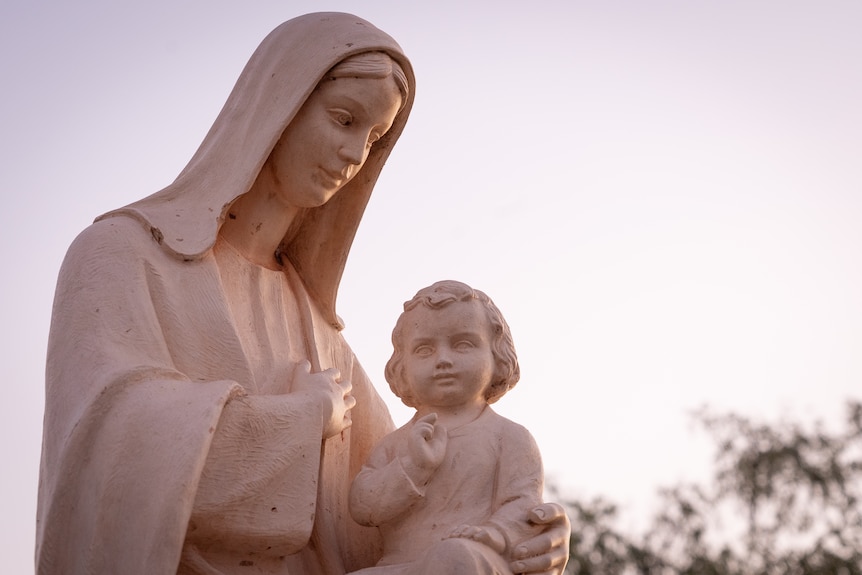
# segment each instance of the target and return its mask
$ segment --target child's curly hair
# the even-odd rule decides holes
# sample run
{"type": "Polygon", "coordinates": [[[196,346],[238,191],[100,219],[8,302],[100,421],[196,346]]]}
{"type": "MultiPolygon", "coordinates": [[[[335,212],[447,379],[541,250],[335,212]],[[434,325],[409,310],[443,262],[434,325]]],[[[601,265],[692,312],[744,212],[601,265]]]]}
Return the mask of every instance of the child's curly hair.
{"type": "Polygon", "coordinates": [[[493,336],[492,351],[495,363],[495,369],[491,384],[486,392],[486,401],[490,404],[496,401],[517,384],[520,377],[520,370],[510,329],[498,308],[486,294],[463,283],[445,279],[418,291],[412,299],[404,304],[404,312],[400,315],[392,332],[393,353],[385,368],[385,376],[392,390],[407,406],[416,407],[411,391],[405,382],[402,359],[404,354],[402,338],[405,318],[409,311],[422,304],[431,309],[440,309],[454,302],[475,300],[482,304],[493,336]]]}

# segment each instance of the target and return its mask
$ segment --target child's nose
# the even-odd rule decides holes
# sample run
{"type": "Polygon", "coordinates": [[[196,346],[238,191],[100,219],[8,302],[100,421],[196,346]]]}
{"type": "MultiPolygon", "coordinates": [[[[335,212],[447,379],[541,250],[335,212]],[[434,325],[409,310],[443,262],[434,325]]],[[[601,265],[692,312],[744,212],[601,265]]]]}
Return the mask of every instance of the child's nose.
{"type": "Polygon", "coordinates": [[[436,365],[438,368],[443,367],[447,367],[452,365],[450,354],[447,350],[440,350],[438,352],[436,365]]]}

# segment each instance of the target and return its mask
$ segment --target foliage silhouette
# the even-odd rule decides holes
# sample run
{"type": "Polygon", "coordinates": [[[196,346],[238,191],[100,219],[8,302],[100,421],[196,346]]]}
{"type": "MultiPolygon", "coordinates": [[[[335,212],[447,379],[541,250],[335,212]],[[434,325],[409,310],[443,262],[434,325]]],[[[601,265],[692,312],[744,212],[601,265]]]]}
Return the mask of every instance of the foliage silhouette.
{"type": "Polygon", "coordinates": [[[846,416],[840,430],[829,430],[821,421],[807,427],[797,422],[762,423],[734,414],[715,414],[705,409],[695,412],[695,419],[709,432],[716,445],[714,476],[710,485],[683,484],[659,491],[660,510],[645,533],[632,536],[616,529],[617,506],[602,498],[566,503],[573,526],[567,575],[862,575],[862,402],[846,401],[846,416]]]}

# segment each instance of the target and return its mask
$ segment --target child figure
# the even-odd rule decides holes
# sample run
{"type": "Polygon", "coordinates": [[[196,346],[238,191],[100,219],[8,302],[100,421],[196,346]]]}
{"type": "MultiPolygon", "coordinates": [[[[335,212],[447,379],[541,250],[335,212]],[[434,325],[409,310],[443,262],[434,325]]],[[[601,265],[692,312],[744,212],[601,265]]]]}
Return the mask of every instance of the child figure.
{"type": "Polygon", "coordinates": [[[525,428],[495,413],[489,406],[517,383],[520,373],[509,327],[493,302],[485,294],[457,281],[441,281],[419,291],[405,306],[392,333],[394,352],[384,371],[392,391],[417,412],[410,422],[381,440],[354,481],[350,493],[350,511],[357,523],[380,528],[385,554],[375,567],[356,572],[365,575],[423,574],[511,574],[508,557],[516,544],[538,532],[528,524],[528,512],[541,503],[543,480],[542,460],[534,440],[525,428]]]}

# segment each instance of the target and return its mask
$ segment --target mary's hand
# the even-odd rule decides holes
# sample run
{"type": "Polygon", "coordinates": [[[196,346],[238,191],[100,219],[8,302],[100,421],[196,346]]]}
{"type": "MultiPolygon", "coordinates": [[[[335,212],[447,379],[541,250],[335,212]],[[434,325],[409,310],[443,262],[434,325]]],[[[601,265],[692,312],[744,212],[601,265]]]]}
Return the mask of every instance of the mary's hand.
{"type": "Polygon", "coordinates": [[[304,394],[313,399],[313,403],[320,408],[323,426],[323,438],[327,439],[339,433],[351,425],[350,410],[356,405],[356,400],[351,394],[352,384],[348,381],[342,381],[338,369],[331,368],[318,372],[312,372],[310,363],[306,360],[297,364],[293,376],[292,393],[299,394],[304,394]]]}
{"type": "Polygon", "coordinates": [[[530,514],[529,520],[534,524],[546,526],[542,533],[517,545],[512,554],[512,562],[510,566],[513,572],[517,574],[538,574],[561,575],[568,559],[571,528],[570,522],[562,506],[555,503],[545,503],[533,509],[530,514]]]}

